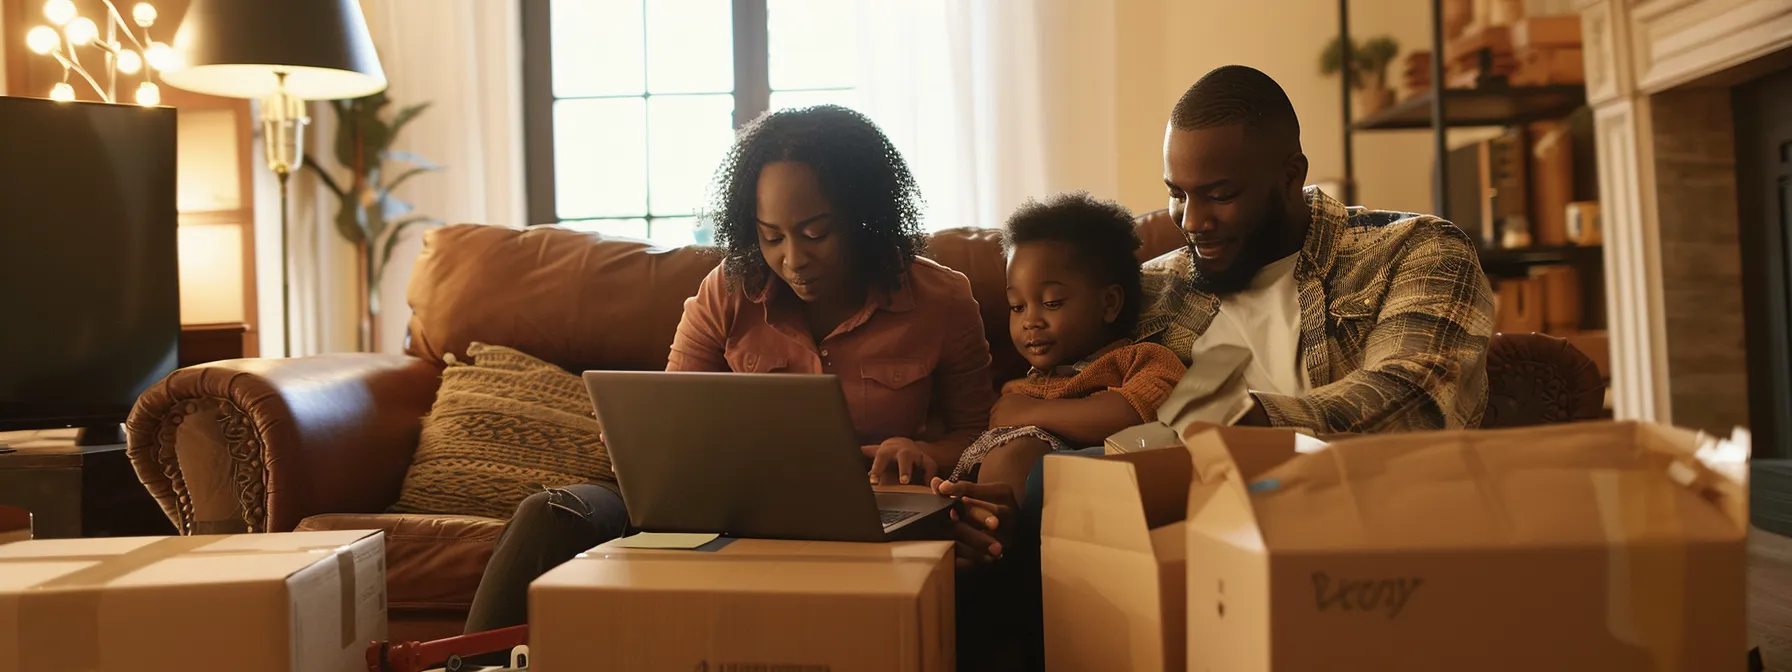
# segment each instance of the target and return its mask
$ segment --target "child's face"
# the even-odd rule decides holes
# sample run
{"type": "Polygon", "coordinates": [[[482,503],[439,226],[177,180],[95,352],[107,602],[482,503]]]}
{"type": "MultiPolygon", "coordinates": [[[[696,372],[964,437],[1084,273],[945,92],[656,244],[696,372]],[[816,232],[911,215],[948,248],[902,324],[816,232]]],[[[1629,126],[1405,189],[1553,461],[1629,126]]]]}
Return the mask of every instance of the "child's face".
{"type": "Polygon", "coordinates": [[[1117,337],[1112,326],[1122,307],[1125,292],[1117,285],[1100,286],[1086,270],[1076,268],[1076,259],[1067,244],[1055,242],[1038,242],[1015,246],[1007,263],[1007,297],[1010,308],[1009,328],[1013,345],[1033,367],[1044,369],[1077,362],[1111,342],[1117,337]]]}

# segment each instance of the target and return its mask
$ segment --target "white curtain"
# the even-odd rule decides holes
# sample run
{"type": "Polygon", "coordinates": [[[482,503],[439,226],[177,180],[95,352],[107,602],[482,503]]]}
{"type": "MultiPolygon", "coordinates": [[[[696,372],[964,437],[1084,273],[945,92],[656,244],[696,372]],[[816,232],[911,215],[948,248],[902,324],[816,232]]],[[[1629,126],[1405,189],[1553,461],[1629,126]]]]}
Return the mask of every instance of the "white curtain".
{"type": "Polygon", "coordinates": [[[962,226],[996,227],[1023,200],[1080,188],[1103,198],[1116,197],[1114,5],[1111,0],[858,0],[861,109],[881,126],[912,166],[927,202],[927,227],[934,230],[962,226]]]}
{"type": "MultiPolygon", "coordinates": [[[[415,205],[418,211],[449,223],[469,222],[513,226],[525,226],[522,120],[520,0],[362,0],[371,32],[392,88],[388,91],[396,107],[427,101],[433,105],[404,130],[394,149],[413,153],[446,167],[446,171],[411,179],[397,196],[415,205]]],[[[378,350],[398,353],[411,312],[403,297],[421,241],[418,230],[398,246],[380,289],[383,306],[378,350]]]]}
{"type": "MultiPolygon", "coordinates": [[[[362,0],[370,31],[390,85],[391,113],[406,106],[429,101],[430,108],[405,128],[392,149],[419,155],[447,169],[409,180],[396,194],[420,212],[449,223],[473,222],[517,226],[524,224],[521,87],[521,44],[519,0],[362,0]]],[[[335,232],[331,222],[338,204],[308,173],[293,179],[294,355],[349,350],[356,348],[358,328],[355,251],[335,232]]],[[[272,178],[261,171],[256,182],[260,275],[264,354],[279,352],[278,193],[272,178]]],[[[382,305],[376,349],[382,352],[400,352],[410,311],[403,296],[420,243],[421,230],[413,229],[398,244],[379,290],[382,305]]],[[[313,105],[307,161],[320,161],[338,177],[344,174],[333,158],[334,114],[322,103],[313,105]]]]}

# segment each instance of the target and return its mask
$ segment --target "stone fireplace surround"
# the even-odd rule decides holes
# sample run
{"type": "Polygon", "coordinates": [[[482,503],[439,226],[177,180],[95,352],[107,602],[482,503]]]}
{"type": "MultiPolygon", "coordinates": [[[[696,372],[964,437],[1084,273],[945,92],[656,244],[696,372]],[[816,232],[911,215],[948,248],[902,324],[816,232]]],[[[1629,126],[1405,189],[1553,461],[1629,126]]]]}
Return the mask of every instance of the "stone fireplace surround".
{"type": "MultiPolygon", "coordinates": [[[[1584,0],[1580,3],[1589,105],[1594,109],[1604,246],[1614,416],[1651,420],[1716,431],[1750,424],[1748,327],[1745,323],[1744,256],[1765,214],[1740,221],[1735,117],[1731,102],[1734,87],[1792,67],[1792,0],[1584,0]]],[[[1788,439],[1783,428],[1775,443],[1783,445],[1788,439]]]]}

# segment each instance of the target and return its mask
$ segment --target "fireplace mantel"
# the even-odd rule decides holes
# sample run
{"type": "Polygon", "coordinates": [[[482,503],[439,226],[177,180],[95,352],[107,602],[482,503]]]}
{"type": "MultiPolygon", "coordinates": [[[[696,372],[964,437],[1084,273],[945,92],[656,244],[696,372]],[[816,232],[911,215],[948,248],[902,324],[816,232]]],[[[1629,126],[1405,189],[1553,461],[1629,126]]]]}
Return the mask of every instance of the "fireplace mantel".
{"type": "Polygon", "coordinates": [[[1792,0],[1583,0],[1581,9],[1588,102],[1594,108],[1603,227],[1614,413],[1619,418],[1674,421],[1669,390],[1669,365],[1658,198],[1656,140],[1659,136],[1651,97],[1684,87],[1695,86],[1792,48],[1792,0]]]}

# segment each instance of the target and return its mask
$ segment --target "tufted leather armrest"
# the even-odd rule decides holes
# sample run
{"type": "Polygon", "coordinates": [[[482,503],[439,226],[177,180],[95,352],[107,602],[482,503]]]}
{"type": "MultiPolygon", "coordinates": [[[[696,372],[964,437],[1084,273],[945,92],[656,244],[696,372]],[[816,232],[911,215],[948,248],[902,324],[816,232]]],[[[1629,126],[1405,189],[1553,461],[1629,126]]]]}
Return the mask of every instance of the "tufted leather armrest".
{"type": "Polygon", "coordinates": [[[141,394],[126,424],[129,457],[140,479],[182,533],[275,532],[292,530],[302,518],[319,513],[368,513],[381,511],[395,500],[418,441],[420,421],[430,408],[440,381],[438,368],[423,360],[403,355],[340,354],[287,359],[249,359],[210,363],[176,371],[141,394]]]}
{"type": "Polygon", "coordinates": [[[1605,385],[1594,362],[1565,339],[1537,333],[1515,334],[1494,334],[1489,345],[1487,359],[1488,401],[1482,424],[1486,428],[1515,427],[1599,419],[1603,417],[1605,385]]]}

